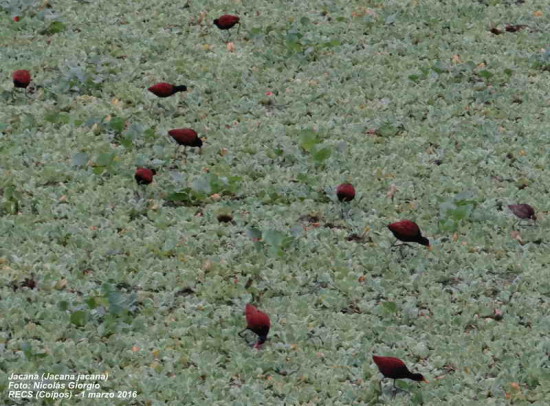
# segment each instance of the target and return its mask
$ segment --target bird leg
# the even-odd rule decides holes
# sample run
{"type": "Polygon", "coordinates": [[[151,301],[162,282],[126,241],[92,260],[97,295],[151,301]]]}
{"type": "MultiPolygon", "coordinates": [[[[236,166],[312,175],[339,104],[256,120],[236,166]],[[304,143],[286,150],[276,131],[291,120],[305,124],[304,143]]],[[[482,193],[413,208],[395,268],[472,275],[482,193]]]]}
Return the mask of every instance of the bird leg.
{"type": "Polygon", "coordinates": [[[389,247],[391,248],[393,248],[391,247],[396,248],[404,246],[410,246],[410,245],[405,243],[397,244],[399,240],[397,240],[389,247]]]}
{"type": "Polygon", "coordinates": [[[248,330],[248,328],[246,328],[244,329],[238,333],[239,337],[244,338],[245,338],[242,334],[248,330]]]}
{"type": "Polygon", "coordinates": [[[536,226],[536,222],[534,219],[533,223],[529,222],[529,219],[527,219],[527,222],[522,222],[522,219],[521,219],[515,224],[519,227],[529,227],[536,226]]]}
{"type": "Polygon", "coordinates": [[[244,336],[243,335],[244,331],[245,333],[247,329],[248,331],[248,327],[244,329],[238,333],[239,337],[243,338],[247,344],[248,345],[252,345],[254,344],[250,344],[250,343],[246,337],[244,336]]]}
{"type": "Polygon", "coordinates": [[[390,247],[390,249],[398,249],[401,259],[404,259],[405,257],[404,253],[403,252],[403,248],[406,246],[410,247],[410,245],[405,243],[397,244],[398,240],[396,240],[390,247]]]}
{"type": "Polygon", "coordinates": [[[138,202],[143,199],[144,199],[144,195],[142,196],[140,192],[141,192],[141,189],[139,185],[138,186],[135,192],[135,196],[136,202],[138,202]]]}

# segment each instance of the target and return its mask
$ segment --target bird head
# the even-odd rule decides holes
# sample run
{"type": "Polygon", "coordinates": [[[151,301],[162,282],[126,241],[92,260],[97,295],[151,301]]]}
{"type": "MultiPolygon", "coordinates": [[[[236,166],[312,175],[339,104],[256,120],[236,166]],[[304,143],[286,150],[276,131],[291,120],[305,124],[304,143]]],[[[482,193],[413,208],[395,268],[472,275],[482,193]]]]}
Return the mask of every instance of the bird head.
{"type": "Polygon", "coordinates": [[[218,25],[219,19],[214,19],[213,22],[213,24],[218,25]]]}
{"type": "Polygon", "coordinates": [[[258,341],[254,344],[254,348],[256,349],[260,349],[262,346],[267,340],[267,335],[260,335],[258,341]]]}
{"type": "Polygon", "coordinates": [[[418,241],[421,245],[424,245],[428,247],[429,248],[430,248],[430,244],[428,239],[424,237],[420,237],[418,241]]]}
{"type": "Polygon", "coordinates": [[[410,375],[410,379],[421,382],[429,383],[430,382],[425,379],[422,374],[418,373],[417,373],[410,375]]]}

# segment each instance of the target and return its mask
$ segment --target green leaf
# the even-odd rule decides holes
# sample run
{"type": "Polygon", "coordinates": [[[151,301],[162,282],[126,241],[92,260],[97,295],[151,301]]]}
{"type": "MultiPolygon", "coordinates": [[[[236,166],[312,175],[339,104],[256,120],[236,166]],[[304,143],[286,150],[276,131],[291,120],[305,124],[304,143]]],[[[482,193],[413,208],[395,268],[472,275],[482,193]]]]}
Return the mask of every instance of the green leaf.
{"type": "Polygon", "coordinates": [[[327,147],[322,147],[324,148],[315,149],[312,154],[313,160],[317,163],[321,163],[323,162],[331,156],[332,150],[331,148],[327,147]]]}
{"type": "Polygon", "coordinates": [[[144,137],[147,139],[151,139],[149,140],[156,139],[156,133],[154,129],[155,128],[148,128],[148,129],[144,131],[144,137]]]}
{"type": "Polygon", "coordinates": [[[310,152],[315,146],[321,142],[321,140],[319,136],[315,131],[311,130],[302,130],[301,132],[300,139],[299,143],[301,148],[305,150],[306,152],[310,152]]]}
{"type": "Polygon", "coordinates": [[[248,228],[247,231],[247,236],[252,240],[257,241],[261,240],[262,236],[262,231],[256,228],[248,228]]]}
{"type": "Polygon", "coordinates": [[[447,65],[441,61],[436,61],[434,65],[431,67],[433,71],[439,74],[446,73],[450,70],[449,69],[447,65]]]}
{"type": "Polygon", "coordinates": [[[86,165],[88,162],[90,158],[88,154],[84,152],[81,152],[74,155],[73,154],[72,162],[72,166],[78,167],[82,167],[86,165]]]}
{"type": "Polygon", "coordinates": [[[120,315],[125,309],[125,303],[123,295],[119,292],[114,290],[107,293],[106,296],[108,300],[109,304],[109,313],[116,315],[120,315]]]}
{"type": "Polygon", "coordinates": [[[85,302],[89,309],[95,309],[99,305],[97,302],[96,297],[92,296],[90,296],[85,302]]]}
{"type": "Polygon", "coordinates": [[[396,13],[394,14],[392,14],[386,17],[385,22],[386,25],[390,25],[395,23],[397,19],[398,14],[396,13]]]}
{"type": "Polygon", "coordinates": [[[337,40],[331,40],[331,41],[323,43],[323,47],[328,48],[336,47],[341,45],[341,41],[337,40]]]}
{"type": "Polygon", "coordinates": [[[118,117],[113,117],[108,123],[109,127],[114,131],[117,133],[122,133],[122,131],[124,131],[126,125],[126,121],[124,118],[118,117]]]}
{"type": "Polygon", "coordinates": [[[131,148],[133,145],[133,141],[132,137],[126,136],[122,136],[124,137],[119,138],[120,144],[126,148],[131,148]]]}
{"type": "Polygon", "coordinates": [[[25,354],[25,358],[29,359],[29,360],[33,358],[32,346],[31,344],[27,342],[23,342],[21,345],[21,351],[22,349],[24,356],[25,354]]]}
{"type": "Polygon", "coordinates": [[[447,219],[443,219],[439,221],[439,228],[442,232],[446,232],[448,233],[457,231],[458,227],[458,225],[454,219],[448,218],[447,219]]]}
{"type": "Polygon", "coordinates": [[[75,325],[81,327],[85,325],[87,323],[88,319],[88,314],[86,311],[80,310],[72,313],[70,317],[70,322],[75,325]]]}
{"type": "Polygon", "coordinates": [[[391,301],[387,301],[382,303],[383,308],[387,311],[391,313],[396,313],[398,309],[398,307],[396,303],[391,301]]]}
{"type": "Polygon", "coordinates": [[[487,70],[483,70],[479,72],[478,71],[478,76],[485,79],[489,79],[495,75],[491,72],[487,70]]]}
{"type": "Polygon", "coordinates": [[[53,21],[49,26],[41,31],[40,32],[41,35],[51,35],[59,33],[65,31],[67,27],[66,26],[65,24],[59,21],[53,21]]]}
{"type": "Polygon", "coordinates": [[[459,221],[464,219],[468,217],[471,210],[472,206],[468,205],[469,206],[460,206],[453,210],[450,210],[448,213],[452,218],[458,222],[459,221]]]}
{"type": "Polygon", "coordinates": [[[284,233],[277,230],[271,229],[267,229],[262,234],[262,239],[269,247],[272,254],[280,256],[284,255],[284,250],[290,246],[294,240],[293,236],[289,236],[284,233]]]}
{"type": "Polygon", "coordinates": [[[286,44],[286,46],[288,50],[293,52],[294,53],[298,53],[303,51],[303,46],[300,42],[296,41],[287,41],[286,44]]]}
{"type": "Polygon", "coordinates": [[[211,178],[211,174],[207,174],[205,175],[197,178],[193,181],[191,185],[191,189],[196,192],[208,195],[212,193],[211,178]]]}
{"type": "Polygon", "coordinates": [[[182,191],[170,193],[165,198],[165,200],[169,201],[178,202],[187,202],[191,201],[191,198],[188,190],[183,190],[182,191]]]}
{"type": "Polygon", "coordinates": [[[17,214],[19,210],[19,204],[18,200],[11,198],[13,199],[6,199],[3,203],[2,205],[4,210],[8,213],[14,215],[12,214],[17,214]]]}
{"type": "Polygon", "coordinates": [[[95,162],[96,165],[101,167],[105,167],[110,166],[113,162],[116,156],[117,155],[113,152],[109,152],[105,153],[100,153],[96,159],[95,162]]]}
{"type": "Polygon", "coordinates": [[[387,122],[386,122],[379,127],[377,131],[378,134],[383,137],[388,137],[395,136],[399,134],[400,130],[399,126],[397,126],[391,123],[387,122]]]}

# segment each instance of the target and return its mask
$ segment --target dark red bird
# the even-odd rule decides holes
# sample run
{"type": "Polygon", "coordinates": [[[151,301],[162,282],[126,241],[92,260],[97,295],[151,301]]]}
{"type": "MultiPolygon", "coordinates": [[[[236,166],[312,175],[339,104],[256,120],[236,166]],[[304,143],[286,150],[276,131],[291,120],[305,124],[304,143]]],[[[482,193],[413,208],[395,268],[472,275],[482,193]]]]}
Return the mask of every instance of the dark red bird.
{"type": "Polygon", "coordinates": [[[184,85],[178,86],[170,84],[165,82],[161,82],[154,85],[148,88],[148,92],[149,91],[159,97],[164,98],[171,96],[178,92],[186,91],[187,87],[184,85]]]}
{"type": "Polygon", "coordinates": [[[213,23],[221,30],[228,30],[235,26],[236,24],[240,24],[240,17],[233,15],[222,15],[222,16],[214,20],[213,23]]]}
{"type": "Polygon", "coordinates": [[[247,323],[247,327],[238,335],[240,335],[248,329],[257,334],[259,338],[257,343],[254,346],[254,348],[260,348],[263,343],[267,340],[267,336],[269,332],[271,324],[269,316],[265,313],[261,311],[251,304],[247,304],[245,308],[245,314],[247,323]]]}
{"type": "Polygon", "coordinates": [[[534,208],[528,204],[515,204],[513,205],[508,205],[508,207],[512,212],[516,216],[521,219],[531,219],[535,221],[537,220],[537,218],[535,214],[534,208]]]}
{"type": "Polygon", "coordinates": [[[27,88],[31,81],[32,80],[30,72],[27,70],[16,70],[13,74],[13,82],[15,87],[18,88],[27,88]]]}
{"type": "Polygon", "coordinates": [[[405,242],[415,242],[429,247],[430,245],[429,240],[422,236],[421,232],[417,224],[409,220],[403,220],[388,225],[388,227],[395,237],[399,240],[405,242]]]}
{"type": "Polygon", "coordinates": [[[202,148],[203,142],[198,136],[197,132],[190,128],[185,128],[181,129],[172,129],[167,133],[176,141],[178,145],[184,145],[184,154],[187,147],[195,147],[202,148]]]}
{"type": "Polygon", "coordinates": [[[20,17],[19,16],[15,16],[13,19],[14,22],[19,22],[20,21],[20,17]]]}
{"type": "Polygon", "coordinates": [[[393,357],[386,357],[373,355],[373,360],[377,366],[379,370],[384,376],[385,378],[389,378],[394,380],[394,387],[395,385],[395,379],[410,379],[416,381],[420,381],[428,383],[428,381],[424,378],[422,374],[409,372],[409,370],[403,361],[397,358],[393,357]]]}
{"type": "Polygon", "coordinates": [[[144,168],[138,168],[135,173],[134,177],[138,185],[148,185],[152,183],[154,175],[156,175],[156,170],[152,169],[144,168]]]}
{"type": "Polygon", "coordinates": [[[343,201],[348,202],[354,199],[356,193],[355,189],[353,185],[349,183],[343,183],[338,186],[336,190],[336,194],[339,201],[343,201]]]}

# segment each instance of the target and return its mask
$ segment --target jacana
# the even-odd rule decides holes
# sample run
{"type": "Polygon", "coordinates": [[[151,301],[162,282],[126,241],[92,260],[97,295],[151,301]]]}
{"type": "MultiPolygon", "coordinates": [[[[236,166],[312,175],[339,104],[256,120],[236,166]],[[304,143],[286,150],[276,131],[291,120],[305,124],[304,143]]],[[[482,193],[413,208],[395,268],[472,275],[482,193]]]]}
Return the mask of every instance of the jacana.
{"type": "Polygon", "coordinates": [[[198,147],[201,152],[202,150],[203,141],[198,137],[197,132],[190,128],[184,128],[180,129],[173,129],[167,132],[176,142],[180,146],[184,146],[184,154],[186,154],[186,147],[198,147]]]}
{"type": "Polygon", "coordinates": [[[412,373],[407,367],[405,363],[401,360],[397,358],[393,357],[389,357],[379,356],[373,355],[373,360],[384,377],[385,378],[389,378],[394,380],[394,388],[397,379],[408,379],[416,381],[430,383],[419,373],[412,373]]]}
{"type": "Polygon", "coordinates": [[[184,85],[174,85],[165,82],[161,82],[154,85],[148,88],[150,92],[161,98],[165,98],[173,95],[179,92],[187,91],[187,87],[184,85]]]}
{"type": "Polygon", "coordinates": [[[228,41],[230,36],[230,32],[229,30],[235,26],[237,24],[239,24],[239,26],[238,33],[240,29],[240,18],[240,17],[233,15],[223,15],[213,21],[214,25],[215,25],[221,30],[226,30],[228,33],[228,41]]]}
{"type": "Polygon", "coordinates": [[[243,332],[250,330],[258,336],[258,340],[254,346],[254,348],[258,349],[266,342],[267,338],[271,325],[269,316],[265,313],[261,311],[251,304],[247,304],[245,308],[245,312],[247,327],[238,334],[242,337],[243,332]]]}
{"type": "Polygon", "coordinates": [[[138,168],[135,173],[134,177],[138,185],[148,185],[152,183],[154,175],[156,175],[156,171],[155,169],[143,168],[138,168]]]}
{"type": "Polygon", "coordinates": [[[143,188],[153,182],[153,178],[156,173],[156,169],[142,168],[137,168],[134,175],[135,180],[138,185],[138,190],[134,193],[136,193],[136,199],[141,199],[139,188],[143,188]]]}
{"type": "Polygon", "coordinates": [[[237,24],[240,24],[240,17],[233,15],[223,15],[213,21],[214,25],[215,25],[221,30],[228,30],[232,28],[237,24]]]}
{"type": "Polygon", "coordinates": [[[520,219],[530,219],[534,221],[538,220],[537,219],[534,208],[528,204],[515,204],[511,205],[508,205],[508,207],[512,212],[512,213],[520,219]]]}
{"type": "Polygon", "coordinates": [[[26,89],[29,85],[32,79],[30,72],[27,70],[17,70],[13,72],[13,76],[12,76],[15,89],[16,88],[21,88],[26,89]]]}
{"type": "MultiPolygon", "coordinates": [[[[408,220],[403,220],[398,222],[392,223],[388,225],[389,229],[398,240],[405,243],[410,242],[415,242],[422,245],[430,246],[429,240],[422,236],[419,226],[415,222],[408,220]]],[[[394,243],[392,247],[396,244],[394,243]]]]}
{"type": "Polygon", "coordinates": [[[336,189],[336,194],[339,201],[344,202],[348,202],[354,199],[356,193],[355,189],[353,185],[349,183],[344,183],[339,185],[336,189]]]}

